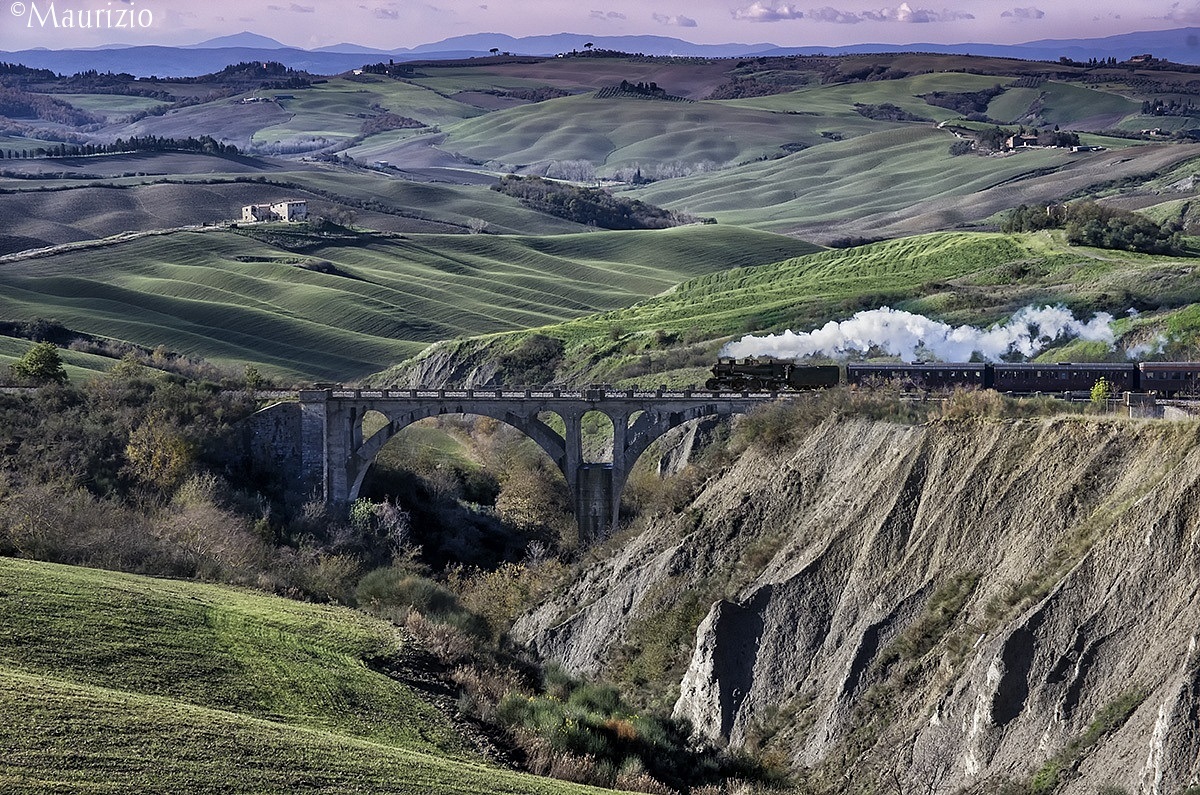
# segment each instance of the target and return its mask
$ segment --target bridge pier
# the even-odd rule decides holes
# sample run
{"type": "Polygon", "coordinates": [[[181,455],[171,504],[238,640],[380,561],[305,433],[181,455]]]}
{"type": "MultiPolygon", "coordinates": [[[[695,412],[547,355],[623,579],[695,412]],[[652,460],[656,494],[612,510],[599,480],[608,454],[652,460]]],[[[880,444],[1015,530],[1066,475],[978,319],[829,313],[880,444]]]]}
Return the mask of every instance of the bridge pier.
{"type": "Polygon", "coordinates": [[[629,474],[638,457],[663,433],[693,418],[746,412],[755,405],[778,398],[778,393],[736,393],[591,389],[585,390],[301,390],[301,474],[309,491],[334,508],[343,508],[357,498],[364,478],[377,453],[390,438],[413,422],[429,417],[450,414],[473,414],[492,417],[515,427],[534,440],[558,466],[566,480],[581,533],[584,539],[598,539],[616,529],[621,495],[629,474]],[[582,421],[589,411],[600,411],[611,419],[613,426],[613,459],[611,464],[588,462],[583,458],[582,421]],[[362,422],[369,412],[381,413],[388,423],[366,439],[362,422]],[[559,435],[537,416],[542,412],[553,412],[562,419],[565,434],[559,435]]]}

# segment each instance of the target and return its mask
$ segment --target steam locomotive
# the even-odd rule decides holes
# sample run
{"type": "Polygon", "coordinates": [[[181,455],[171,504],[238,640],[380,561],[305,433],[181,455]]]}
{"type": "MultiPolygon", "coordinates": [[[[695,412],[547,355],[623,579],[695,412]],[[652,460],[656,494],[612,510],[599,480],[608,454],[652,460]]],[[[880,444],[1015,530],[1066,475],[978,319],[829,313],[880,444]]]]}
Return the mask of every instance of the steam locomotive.
{"type": "MultiPolygon", "coordinates": [[[[845,364],[844,382],[850,385],[872,386],[894,383],[907,390],[922,391],[968,387],[1018,393],[1058,393],[1088,391],[1103,377],[1115,392],[1153,392],[1160,395],[1200,394],[1200,362],[1082,363],[852,363],[845,364]]],[[[830,388],[843,382],[842,370],[836,365],[802,365],[792,361],[769,358],[738,359],[722,356],[712,368],[712,376],[704,385],[709,390],[757,391],[804,390],[830,388]]]]}

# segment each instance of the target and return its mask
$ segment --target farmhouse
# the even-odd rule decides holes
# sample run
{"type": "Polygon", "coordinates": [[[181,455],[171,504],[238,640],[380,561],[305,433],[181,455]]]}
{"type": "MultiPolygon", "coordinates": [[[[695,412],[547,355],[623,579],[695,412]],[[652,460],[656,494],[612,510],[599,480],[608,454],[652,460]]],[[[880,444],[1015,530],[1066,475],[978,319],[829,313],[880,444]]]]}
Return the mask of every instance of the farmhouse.
{"type": "Polygon", "coordinates": [[[1009,137],[1005,142],[1006,149],[1014,150],[1018,148],[1023,148],[1036,147],[1038,144],[1038,139],[1036,135],[1030,135],[1019,134],[1009,137]]]}
{"type": "Polygon", "coordinates": [[[243,206],[242,211],[242,221],[247,222],[278,221],[302,221],[307,219],[307,202],[303,200],[287,200],[271,204],[255,204],[243,206]]]}

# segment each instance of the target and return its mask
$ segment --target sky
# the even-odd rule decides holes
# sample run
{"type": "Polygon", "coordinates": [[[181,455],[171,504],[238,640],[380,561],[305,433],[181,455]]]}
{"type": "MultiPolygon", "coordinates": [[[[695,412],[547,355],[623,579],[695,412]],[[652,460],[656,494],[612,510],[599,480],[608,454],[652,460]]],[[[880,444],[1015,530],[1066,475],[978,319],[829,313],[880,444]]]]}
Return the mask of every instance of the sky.
{"type": "Polygon", "coordinates": [[[769,43],[785,46],[978,42],[1008,44],[1051,38],[1087,38],[1139,31],[1200,26],[1200,0],[910,0],[883,5],[877,0],[826,0],[833,5],[817,5],[823,0],[553,0],[350,0],[346,3],[311,0],[0,0],[0,50],[42,47],[53,49],[120,44],[184,45],[247,30],[271,37],[285,44],[309,49],[346,42],[385,49],[409,48],[459,35],[484,32],[504,33],[516,37],[567,32],[589,36],[655,34],[701,43],[769,43]]]}

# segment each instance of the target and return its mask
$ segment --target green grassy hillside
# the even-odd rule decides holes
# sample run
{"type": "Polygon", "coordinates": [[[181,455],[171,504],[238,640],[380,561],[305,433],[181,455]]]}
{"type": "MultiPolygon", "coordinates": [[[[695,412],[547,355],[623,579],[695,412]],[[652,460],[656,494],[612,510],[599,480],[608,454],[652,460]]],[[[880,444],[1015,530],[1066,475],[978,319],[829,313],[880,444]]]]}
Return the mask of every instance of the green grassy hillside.
{"type": "Polygon", "coordinates": [[[599,791],[487,767],[446,719],[407,687],[375,671],[372,664],[404,655],[403,641],[392,626],[346,609],[309,605],[235,589],[0,558],[0,603],[6,619],[0,630],[0,748],[0,790],[13,793],[72,792],[118,793],[167,792],[578,793],[599,791]]]}
{"type": "Polygon", "coordinates": [[[176,233],[9,263],[0,270],[0,317],[11,319],[51,318],[75,330],[223,362],[254,362],[279,375],[320,380],[348,380],[386,367],[441,339],[540,326],[627,305],[662,292],[691,277],[728,268],[773,262],[813,250],[813,246],[785,237],[720,226],[700,226],[653,232],[616,232],[534,238],[479,235],[391,237],[370,235],[334,240],[300,237],[283,227],[259,239],[225,231],[176,233]],[[304,245],[303,254],[280,247],[304,245]]]}
{"type": "Polygon", "coordinates": [[[0,172],[0,216],[8,221],[0,228],[0,254],[122,233],[226,222],[240,217],[242,205],[296,198],[308,200],[312,216],[353,212],[357,225],[382,231],[466,233],[473,219],[485,221],[489,232],[515,234],[552,234],[585,230],[584,226],[532,210],[488,188],[494,178],[470,177],[481,184],[450,184],[445,181],[412,181],[368,168],[346,168],[323,163],[237,156],[229,157],[173,152],[147,152],[135,154],[19,160],[10,161],[0,172]]]}
{"type": "Polygon", "coordinates": [[[253,92],[257,95],[273,96],[285,94],[293,98],[280,100],[288,120],[258,129],[252,140],[259,144],[311,137],[322,137],[333,140],[352,138],[360,134],[365,110],[369,112],[372,106],[386,107],[393,113],[415,119],[429,126],[435,126],[482,114],[482,111],[447,97],[437,91],[407,82],[373,75],[334,78],[303,90],[253,92]]]}
{"type": "MultiPolygon", "coordinates": [[[[886,306],[917,312],[948,323],[986,325],[1006,319],[1023,306],[1064,303],[1082,317],[1105,310],[1120,318],[1131,308],[1143,311],[1136,320],[1122,320],[1118,332],[1131,344],[1146,342],[1162,332],[1184,352],[1200,343],[1200,319],[1194,307],[1200,300],[1200,276],[1190,259],[1068,246],[1060,233],[1009,235],[989,233],[939,233],[841,250],[823,251],[755,269],[738,269],[697,277],[665,295],[622,309],[536,330],[567,342],[561,378],[578,383],[592,381],[700,383],[721,342],[749,333],[808,331],[833,320],[845,320],[858,311],[886,306]]],[[[518,345],[523,333],[452,343],[457,355],[485,360],[518,345]]],[[[378,384],[399,381],[420,362],[411,362],[371,380],[378,384]]],[[[444,347],[436,345],[420,357],[435,355],[444,347]]]]}
{"type": "MultiPolygon", "coordinates": [[[[61,350],[60,354],[67,376],[75,381],[85,380],[107,371],[114,363],[113,359],[99,355],[67,350],[61,350]]],[[[0,336],[0,381],[7,379],[10,365],[27,353],[33,343],[27,340],[0,336]]]]}
{"type": "MultiPolygon", "coordinates": [[[[354,209],[362,226],[390,232],[463,232],[478,218],[500,233],[551,235],[579,229],[486,191],[486,183],[505,171],[630,177],[635,167],[656,182],[633,195],[674,210],[825,242],[846,238],[886,238],[975,225],[1016,204],[1055,201],[1112,180],[1143,181],[1200,151],[1183,145],[1166,155],[1157,141],[1091,137],[1100,130],[1189,129],[1189,117],[1142,117],[1141,100],[1178,97],[1190,75],[1165,71],[1133,75],[1121,70],[909,53],[838,58],[766,58],[710,62],[625,58],[568,58],[539,61],[419,64],[412,76],[342,75],[296,89],[259,89],[103,129],[105,137],[151,134],[184,137],[203,131],[261,153],[339,153],[370,167],[378,159],[391,164],[385,171],[299,161],[261,163],[262,188],[225,184],[247,176],[246,169],[215,166],[207,176],[188,163],[146,163],[135,172],[98,174],[108,186],[182,180],[183,185],[119,199],[48,169],[89,173],[100,161],[15,161],[21,174],[47,164],[38,180],[1,178],[0,215],[19,219],[0,239],[0,250],[10,251],[132,228],[164,228],[189,216],[206,223],[229,217],[226,205],[265,200],[272,188],[294,192],[321,210],[354,209]],[[1004,86],[985,109],[992,120],[1082,131],[1085,142],[1111,150],[1083,155],[1060,150],[1027,151],[1013,157],[949,154],[955,135],[933,124],[952,121],[968,129],[991,128],[993,121],[962,122],[970,103],[944,108],[926,103],[929,94],[966,95],[1004,86]],[[594,90],[624,81],[655,81],[669,93],[700,101],[670,102],[623,97],[598,100],[594,90]],[[364,134],[364,122],[385,113],[416,119],[426,127],[364,134]],[[572,95],[535,102],[508,92],[545,88],[572,95]],[[69,188],[92,190],[52,197],[19,194],[28,189],[69,188]],[[887,104],[927,121],[889,119],[887,104]],[[276,102],[240,103],[244,96],[274,97],[276,102]],[[591,169],[553,167],[585,160],[591,169]],[[201,189],[192,182],[222,182],[201,189]]],[[[97,109],[122,107],[115,95],[82,95],[78,101],[97,109]]]]}
{"type": "Polygon", "coordinates": [[[597,99],[591,94],[558,99],[490,114],[445,128],[450,135],[445,147],[478,160],[498,160],[515,165],[561,160],[586,160],[610,169],[642,163],[730,164],[777,153],[779,145],[793,140],[810,144],[820,140],[818,134],[774,113],[713,103],[682,103],[629,98],[597,99]]]}
{"type": "Polygon", "coordinates": [[[1194,159],[1200,152],[1200,145],[1143,146],[1117,151],[1074,153],[1061,149],[1043,149],[996,157],[950,156],[952,133],[927,126],[910,127],[874,133],[814,148],[777,160],[653,184],[630,193],[644,201],[704,216],[716,216],[721,223],[739,224],[826,241],[839,236],[890,237],[976,223],[1019,204],[1059,200],[1070,192],[1116,178],[1149,179],[1159,172],[1194,159]]]}
{"type": "MultiPolygon", "coordinates": [[[[854,110],[855,103],[868,105],[893,104],[915,115],[941,121],[959,117],[954,111],[928,104],[919,96],[937,91],[958,93],[980,91],[1011,82],[1011,78],[955,72],[938,72],[899,79],[843,84],[818,85],[787,93],[723,102],[728,105],[824,117],[867,120],[854,110]]],[[[799,119],[794,122],[803,123],[805,119],[799,119]]]]}

